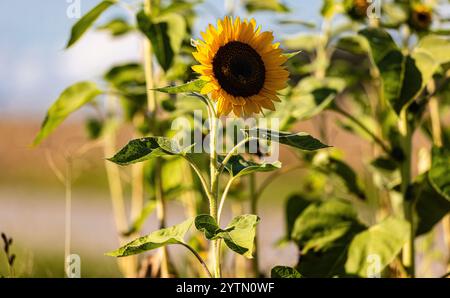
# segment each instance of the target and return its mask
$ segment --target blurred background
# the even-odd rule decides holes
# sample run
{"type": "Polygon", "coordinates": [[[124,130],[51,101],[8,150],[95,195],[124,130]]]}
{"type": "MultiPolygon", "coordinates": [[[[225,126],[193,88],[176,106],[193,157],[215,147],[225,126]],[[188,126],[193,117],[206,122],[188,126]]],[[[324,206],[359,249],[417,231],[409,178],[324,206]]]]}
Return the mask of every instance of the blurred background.
{"type": "MultiPolygon", "coordinates": [[[[92,29],[72,49],[64,50],[71,27],[77,20],[66,16],[70,1],[56,0],[32,1],[28,0],[0,1],[0,25],[3,29],[0,38],[0,230],[13,238],[13,247],[17,257],[16,271],[19,276],[64,277],[64,241],[66,233],[65,202],[65,188],[55,175],[55,171],[65,171],[65,160],[69,156],[72,162],[72,196],[70,237],[71,241],[71,252],[81,256],[81,276],[86,277],[111,277],[120,276],[115,259],[102,255],[118,246],[105,172],[103,151],[98,148],[83,148],[87,140],[83,120],[86,115],[96,113],[93,109],[85,108],[71,116],[40,148],[33,149],[29,146],[38,131],[47,109],[65,87],[81,80],[97,80],[113,65],[126,62],[142,60],[142,39],[137,33],[113,39],[108,33],[92,29]]],[[[300,169],[274,182],[263,195],[261,207],[261,247],[261,268],[267,272],[275,262],[293,266],[297,260],[297,251],[295,246],[276,247],[276,243],[284,232],[285,226],[283,216],[284,200],[288,194],[294,191],[302,174],[300,169]]],[[[285,3],[293,12],[273,17],[273,13],[257,12],[252,15],[264,30],[273,30],[277,39],[305,30],[312,31],[321,29],[309,29],[302,26],[280,26],[279,21],[286,18],[318,23],[321,1],[311,0],[286,0],[285,3]]],[[[332,117],[327,128],[329,137],[328,143],[343,150],[346,156],[352,156],[350,163],[358,169],[364,165],[359,157],[369,145],[334,127],[332,117]]],[[[194,38],[199,38],[199,32],[209,23],[215,23],[217,19],[223,17],[228,5],[227,1],[207,0],[195,8],[199,17],[195,20],[194,38]]],[[[168,209],[168,224],[177,223],[183,211],[181,205],[174,200],[168,209]]],[[[120,8],[113,8],[102,15],[98,23],[116,17],[133,18],[120,8]]],[[[298,129],[317,134],[317,129],[313,120],[299,124],[298,129]]],[[[88,11],[100,1],[80,0],[82,14],[88,11]]],[[[121,129],[118,146],[124,145],[131,136],[131,130],[121,129]]],[[[152,215],[145,225],[144,233],[156,229],[156,219],[152,215]]],[[[0,255],[0,275],[5,269],[3,255],[0,255]]],[[[281,161],[289,161],[290,155],[286,152],[281,154],[281,161]]],[[[237,11],[236,15],[247,16],[245,11],[237,11]]]]}

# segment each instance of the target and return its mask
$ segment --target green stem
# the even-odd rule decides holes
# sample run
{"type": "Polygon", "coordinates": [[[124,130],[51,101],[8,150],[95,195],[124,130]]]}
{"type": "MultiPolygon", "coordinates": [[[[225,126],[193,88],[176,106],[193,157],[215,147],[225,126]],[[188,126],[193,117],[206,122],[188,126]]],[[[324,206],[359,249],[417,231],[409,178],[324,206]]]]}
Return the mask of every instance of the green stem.
{"type": "Polygon", "coordinates": [[[228,194],[230,188],[234,180],[233,176],[232,178],[230,178],[222,194],[218,209],[218,214],[217,223],[220,227],[220,221],[223,208],[224,204],[225,201],[228,194]]]}
{"type": "MultiPolygon", "coordinates": [[[[258,214],[257,209],[257,200],[258,202],[256,187],[256,177],[255,173],[251,173],[249,176],[250,197],[251,199],[251,214],[258,214]]],[[[259,278],[260,276],[259,261],[259,257],[258,234],[258,230],[257,228],[255,232],[254,243],[254,257],[252,260],[252,265],[254,276],[254,277],[259,278]]]]}
{"type": "Polygon", "coordinates": [[[218,169],[216,174],[217,176],[220,175],[225,167],[225,166],[234,154],[236,154],[240,147],[250,141],[254,139],[258,139],[255,137],[247,137],[241,141],[233,147],[231,151],[227,154],[221,163],[218,169]]]}
{"type": "Polygon", "coordinates": [[[400,122],[399,129],[402,136],[402,146],[404,155],[404,159],[401,165],[400,171],[401,173],[401,190],[403,197],[403,202],[404,216],[410,225],[409,239],[403,250],[403,263],[407,270],[410,277],[415,278],[415,247],[414,242],[415,236],[413,216],[413,208],[414,206],[412,198],[409,197],[409,187],[411,183],[411,166],[412,144],[412,134],[410,126],[408,122],[408,118],[407,109],[402,109],[400,116],[400,122]]]}
{"type": "Polygon", "coordinates": [[[207,275],[211,278],[213,277],[207,266],[205,262],[201,257],[192,247],[187,244],[183,242],[179,242],[177,243],[185,247],[194,254],[194,255],[200,263],[204,269],[207,275]]]}

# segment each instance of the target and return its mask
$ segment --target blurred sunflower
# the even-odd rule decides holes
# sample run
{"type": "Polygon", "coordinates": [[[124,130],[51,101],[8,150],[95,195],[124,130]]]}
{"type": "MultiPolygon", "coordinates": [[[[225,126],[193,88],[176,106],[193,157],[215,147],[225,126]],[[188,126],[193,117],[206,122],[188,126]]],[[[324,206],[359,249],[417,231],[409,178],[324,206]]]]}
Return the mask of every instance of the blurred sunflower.
{"type": "Polygon", "coordinates": [[[238,17],[234,20],[229,16],[217,22],[217,28],[210,24],[206,32],[201,32],[204,40],[197,43],[196,47],[197,51],[192,54],[201,65],[196,65],[192,67],[194,71],[200,74],[200,79],[207,81],[200,93],[205,94],[210,94],[212,99],[217,101],[217,109],[218,115],[227,115],[232,111],[237,116],[246,116],[261,112],[263,108],[275,111],[274,101],[280,101],[276,91],[286,88],[289,73],[282,65],[287,59],[282,53],[278,43],[273,43],[274,35],[270,32],[260,32],[260,27],[257,28],[254,19],[241,21],[238,17]]]}
{"type": "Polygon", "coordinates": [[[370,3],[366,0],[345,0],[344,5],[345,8],[347,13],[352,19],[357,20],[361,20],[367,17],[367,11],[370,5],[370,3]]]}
{"type": "Polygon", "coordinates": [[[411,27],[419,31],[426,30],[429,28],[432,22],[432,10],[429,6],[422,4],[415,4],[411,7],[410,18],[409,22],[411,27]]]}

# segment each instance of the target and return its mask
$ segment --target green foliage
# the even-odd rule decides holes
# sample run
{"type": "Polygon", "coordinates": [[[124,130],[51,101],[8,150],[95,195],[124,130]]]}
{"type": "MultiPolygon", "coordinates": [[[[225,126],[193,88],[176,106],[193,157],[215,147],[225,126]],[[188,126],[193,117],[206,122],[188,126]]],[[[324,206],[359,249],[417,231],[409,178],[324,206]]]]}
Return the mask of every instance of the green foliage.
{"type": "Polygon", "coordinates": [[[90,11],[86,14],[72,27],[71,34],[70,38],[67,44],[66,48],[70,47],[78,41],[82,36],[92,25],[104,11],[105,11],[111,6],[116,3],[116,0],[106,0],[101,2],[90,11]]]}
{"type": "MultiPolygon", "coordinates": [[[[238,155],[233,155],[228,161],[225,167],[231,175],[235,178],[257,172],[266,172],[276,170],[281,168],[281,162],[277,161],[273,163],[257,163],[249,160],[245,160],[242,156],[238,155]]],[[[222,162],[223,158],[221,155],[219,158],[219,162],[222,162]]]]}
{"type": "Polygon", "coordinates": [[[294,268],[286,266],[276,266],[271,269],[271,278],[300,278],[302,277],[300,273],[294,268]]]}
{"type": "Polygon", "coordinates": [[[150,41],[152,45],[152,49],[154,52],[160,66],[166,71],[172,66],[175,56],[179,53],[186,29],[185,19],[181,15],[174,13],[166,13],[157,17],[149,16],[143,10],[137,14],[137,22],[140,30],[150,41]]]}
{"type": "Polygon", "coordinates": [[[281,2],[280,0],[267,0],[263,1],[255,0],[245,0],[245,6],[246,8],[250,13],[258,11],[273,11],[278,12],[285,13],[290,11],[288,7],[282,3],[281,2]]]}
{"type": "Polygon", "coordinates": [[[127,231],[124,231],[123,234],[125,236],[129,236],[141,230],[147,218],[152,214],[156,207],[156,201],[154,200],[149,200],[144,206],[141,211],[141,212],[138,217],[134,220],[132,224],[127,231]]]}
{"type": "Polygon", "coordinates": [[[259,138],[264,140],[268,140],[276,142],[293,147],[298,149],[312,151],[330,147],[324,144],[310,135],[306,133],[301,132],[297,133],[281,132],[276,131],[267,129],[252,128],[244,130],[250,137],[254,137],[259,138]]]}
{"type": "Polygon", "coordinates": [[[416,202],[417,223],[416,234],[419,235],[429,232],[450,210],[450,154],[448,149],[440,148],[433,148],[432,163],[431,167],[428,172],[418,178],[414,184],[414,191],[413,191],[416,202]]]}
{"type": "Polygon", "coordinates": [[[298,245],[301,253],[299,263],[297,267],[298,271],[305,277],[324,277],[345,276],[345,263],[351,241],[358,233],[364,230],[364,226],[358,221],[356,213],[350,203],[340,200],[334,199],[310,204],[296,219],[292,232],[291,237],[298,245]]]}
{"type": "Polygon", "coordinates": [[[96,84],[92,82],[80,82],[71,86],[64,90],[56,101],[52,105],[48,111],[40,130],[33,142],[33,146],[35,146],[42,142],[52,132],[72,113],[91,101],[103,92],[97,88],[96,84]]]}
{"type": "Polygon", "coordinates": [[[286,236],[287,239],[291,240],[291,237],[295,222],[297,218],[313,201],[313,199],[309,198],[302,194],[294,194],[289,197],[286,203],[285,207],[285,211],[286,231],[287,231],[286,236]]]}
{"type": "Polygon", "coordinates": [[[164,137],[148,137],[132,140],[117,153],[113,157],[108,159],[109,160],[120,165],[128,165],[134,163],[145,161],[151,158],[169,155],[186,155],[187,151],[192,147],[182,148],[174,141],[168,138],[164,137]]]}
{"type": "Polygon", "coordinates": [[[195,222],[197,229],[205,233],[205,236],[209,239],[223,239],[225,243],[231,250],[248,258],[252,258],[253,249],[256,230],[256,226],[259,221],[259,217],[255,215],[248,214],[234,217],[225,229],[221,229],[210,215],[198,215],[195,222]]]}
{"type": "Polygon", "coordinates": [[[118,37],[116,36],[121,36],[126,34],[133,30],[134,28],[127,23],[127,21],[121,18],[116,18],[111,20],[105,24],[101,26],[97,27],[97,29],[103,31],[107,31],[113,36],[118,37]]]}
{"type": "Polygon", "coordinates": [[[374,257],[378,259],[372,261],[379,261],[379,270],[381,270],[393,261],[407,241],[410,229],[409,223],[403,219],[390,217],[355,236],[352,241],[348,253],[348,257],[345,266],[347,274],[355,275],[363,277],[370,277],[370,274],[379,272],[370,272],[369,267],[373,265],[370,258],[374,257]]]}
{"type": "Polygon", "coordinates": [[[179,224],[153,232],[146,236],[141,237],[134,240],[123,246],[117,250],[105,254],[105,255],[116,257],[123,257],[137,254],[171,244],[175,244],[184,243],[184,237],[191,227],[193,223],[193,219],[189,219],[179,224]]]}
{"type": "Polygon", "coordinates": [[[196,92],[200,92],[207,82],[199,79],[186,83],[181,85],[175,86],[170,86],[154,89],[157,91],[172,94],[185,93],[196,92]]]}

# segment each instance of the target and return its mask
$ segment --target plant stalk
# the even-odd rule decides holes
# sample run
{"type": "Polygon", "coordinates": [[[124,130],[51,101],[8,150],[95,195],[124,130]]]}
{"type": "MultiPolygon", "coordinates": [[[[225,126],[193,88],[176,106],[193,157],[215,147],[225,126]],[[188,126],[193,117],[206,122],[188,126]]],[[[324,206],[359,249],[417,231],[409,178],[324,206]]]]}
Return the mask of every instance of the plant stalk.
{"type": "Polygon", "coordinates": [[[403,249],[403,263],[410,277],[415,278],[415,246],[414,244],[415,236],[413,214],[414,203],[409,193],[409,189],[411,182],[412,133],[411,128],[408,122],[408,116],[407,109],[402,109],[400,116],[399,130],[402,136],[402,144],[404,156],[404,160],[402,162],[400,170],[401,174],[401,189],[403,200],[404,217],[409,222],[410,226],[409,240],[408,241],[403,249]]]}
{"type": "MultiPolygon", "coordinates": [[[[251,173],[249,176],[249,186],[250,190],[251,206],[251,214],[255,214],[254,215],[258,214],[257,205],[258,200],[256,188],[256,177],[255,173],[251,173]]],[[[258,232],[258,231],[257,227],[255,231],[254,244],[254,251],[253,253],[252,266],[255,279],[260,277],[259,258],[258,232]]]]}

